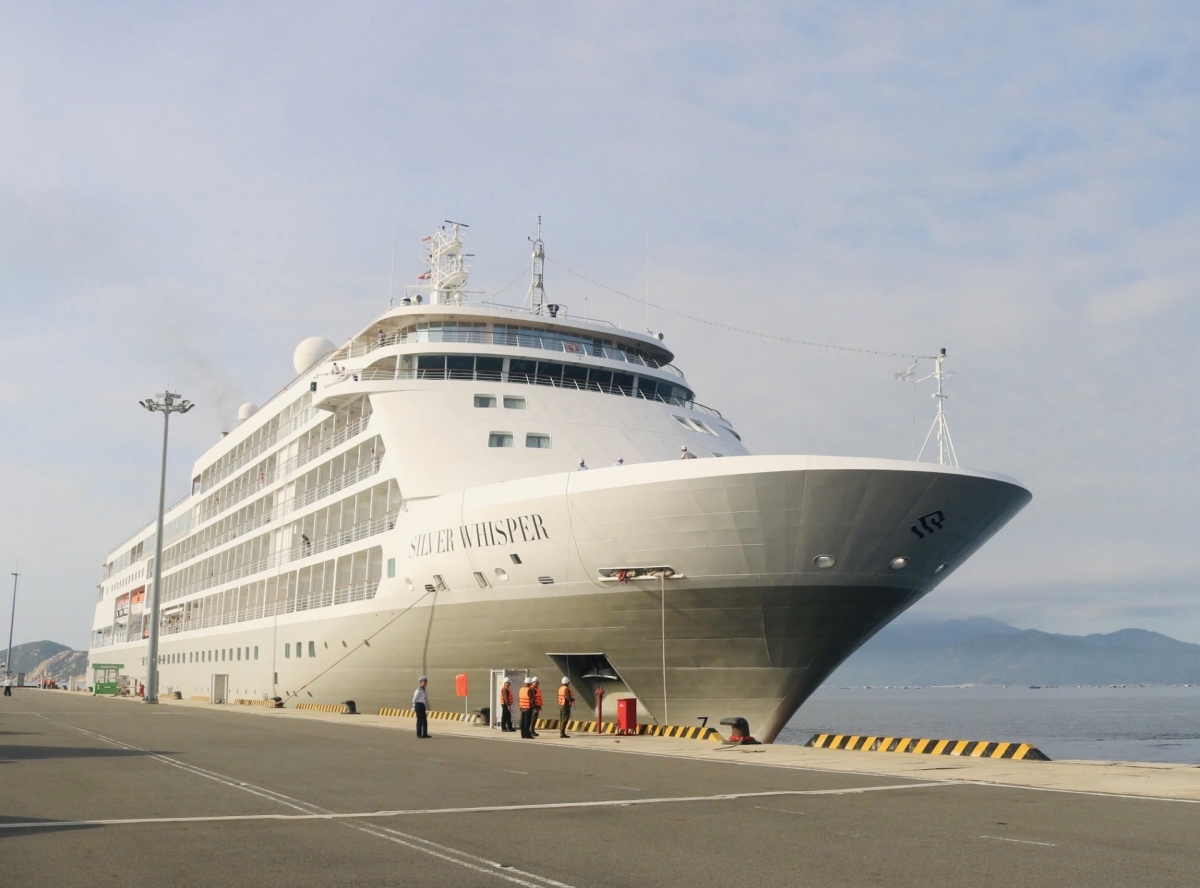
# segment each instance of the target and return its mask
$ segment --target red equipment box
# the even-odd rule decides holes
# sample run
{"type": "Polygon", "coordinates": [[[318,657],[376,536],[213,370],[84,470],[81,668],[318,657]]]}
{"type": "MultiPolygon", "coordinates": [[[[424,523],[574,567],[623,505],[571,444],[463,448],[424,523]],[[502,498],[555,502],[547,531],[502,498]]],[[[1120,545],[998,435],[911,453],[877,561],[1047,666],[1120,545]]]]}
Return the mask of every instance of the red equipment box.
{"type": "Polygon", "coordinates": [[[617,700],[617,731],[621,734],[636,734],[638,725],[637,716],[637,702],[635,698],[622,698],[617,700]]]}

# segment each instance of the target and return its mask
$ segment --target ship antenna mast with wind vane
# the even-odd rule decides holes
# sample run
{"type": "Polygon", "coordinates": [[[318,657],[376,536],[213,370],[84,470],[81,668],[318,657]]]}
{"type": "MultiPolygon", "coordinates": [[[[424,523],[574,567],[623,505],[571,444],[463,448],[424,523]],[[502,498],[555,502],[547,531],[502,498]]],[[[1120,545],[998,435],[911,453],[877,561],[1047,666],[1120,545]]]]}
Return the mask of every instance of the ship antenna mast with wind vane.
{"type": "Polygon", "coordinates": [[[539,214],[538,219],[536,236],[528,238],[533,245],[532,250],[531,282],[526,299],[535,314],[541,314],[546,301],[543,276],[545,255],[541,231],[542,223],[542,218],[539,214]]]}
{"type": "Polygon", "coordinates": [[[931,437],[936,435],[939,465],[949,465],[957,467],[959,464],[946,418],[945,402],[948,398],[944,390],[944,382],[946,377],[953,374],[943,368],[947,356],[946,349],[942,347],[938,355],[934,357],[935,367],[934,372],[923,379],[933,378],[936,382],[936,390],[931,396],[937,400],[937,408],[934,421],[916,458],[919,462],[931,437]]]}

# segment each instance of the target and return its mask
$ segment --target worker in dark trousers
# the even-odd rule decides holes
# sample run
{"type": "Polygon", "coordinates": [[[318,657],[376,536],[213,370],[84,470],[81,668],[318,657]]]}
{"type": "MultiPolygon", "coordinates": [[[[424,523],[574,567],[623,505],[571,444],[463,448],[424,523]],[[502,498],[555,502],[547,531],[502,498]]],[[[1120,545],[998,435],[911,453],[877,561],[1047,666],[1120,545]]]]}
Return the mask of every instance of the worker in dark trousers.
{"type": "Polygon", "coordinates": [[[531,691],[532,704],[531,725],[530,733],[533,738],[540,736],[536,730],[537,723],[540,719],[541,711],[543,707],[543,697],[540,688],[539,680],[536,676],[532,678],[530,687],[531,691]]]}
{"type": "Polygon", "coordinates": [[[527,677],[518,693],[518,701],[520,713],[520,732],[522,738],[533,738],[531,725],[532,717],[532,703],[531,680],[527,677]]]}
{"type": "Polygon", "coordinates": [[[511,708],[513,701],[513,693],[511,689],[511,680],[505,677],[500,691],[501,729],[504,732],[511,732],[515,730],[513,726],[511,708]]]}
{"type": "Polygon", "coordinates": [[[418,687],[413,694],[413,708],[416,714],[416,729],[418,738],[426,738],[430,736],[428,732],[427,711],[428,702],[427,693],[427,676],[420,676],[418,687]]]}
{"type": "Polygon", "coordinates": [[[571,718],[572,707],[575,701],[575,699],[571,690],[569,678],[563,676],[558,693],[558,700],[560,711],[560,737],[565,738],[569,736],[566,732],[567,723],[571,718]]]}

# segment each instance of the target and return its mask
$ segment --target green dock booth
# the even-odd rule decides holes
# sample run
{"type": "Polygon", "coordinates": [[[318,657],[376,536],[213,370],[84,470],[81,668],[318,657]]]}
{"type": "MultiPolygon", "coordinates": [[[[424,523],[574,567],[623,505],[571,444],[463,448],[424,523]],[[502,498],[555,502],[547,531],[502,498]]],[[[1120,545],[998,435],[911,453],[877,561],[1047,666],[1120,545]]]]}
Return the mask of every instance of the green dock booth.
{"type": "Polygon", "coordinates": [[[93,695],[119,695],[120,687],[120,670],[124,668],[123,664],[93,664],[93,695]]]}

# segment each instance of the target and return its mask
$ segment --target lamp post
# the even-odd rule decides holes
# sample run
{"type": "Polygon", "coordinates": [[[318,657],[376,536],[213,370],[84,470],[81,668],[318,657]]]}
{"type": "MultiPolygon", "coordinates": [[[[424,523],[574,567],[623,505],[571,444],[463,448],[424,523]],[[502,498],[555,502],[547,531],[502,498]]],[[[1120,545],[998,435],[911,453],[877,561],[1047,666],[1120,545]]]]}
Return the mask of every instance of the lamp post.
{"type": "Polygon", "coordinates": [[[15,619],[15,604],[17,593],[17,585],[19,576],[19,572],[13,571],[12,576],[14,577],[12,603],[10,617],[10,631],[9,635],[7,655],[5,663],[5,679],[10,678],[12,673],[11,664],[11,656],[13,636],[13,630],[15,619]]]}
{"type": "Polygon", "coordinates": [[[150,412],[161,412],[164,416],[164,428],[159,500],[153,582],[151,593],[151,616],[147,662],[149,670],[145,688],[144,703],[157,704],[158,676],[157,662],[158,654],[159,618],[164,525],[165,496],[169,419],[171,413],[186,413],[194,406],[191,402],[181,398],[179,394],[166,391],[155,396],[159,400],[147,399],[138,403],[150,412]]]}

